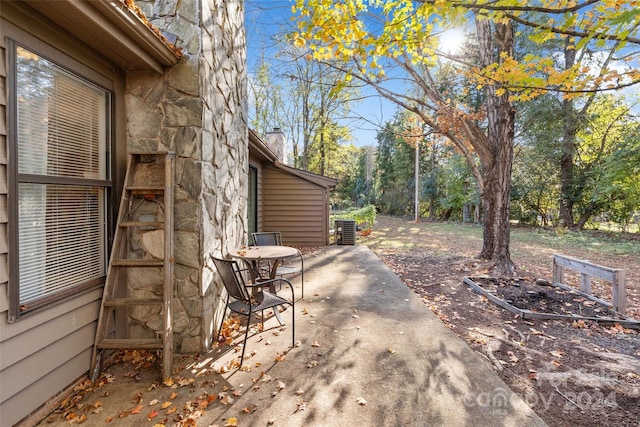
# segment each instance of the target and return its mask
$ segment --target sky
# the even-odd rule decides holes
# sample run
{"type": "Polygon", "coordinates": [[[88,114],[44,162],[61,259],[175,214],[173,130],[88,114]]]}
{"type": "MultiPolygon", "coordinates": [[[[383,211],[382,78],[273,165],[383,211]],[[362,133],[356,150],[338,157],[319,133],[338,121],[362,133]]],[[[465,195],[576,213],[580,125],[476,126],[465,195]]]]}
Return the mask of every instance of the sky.
{"type": "MultiPolygon", "coordinates": [[[[291,21],[291,7],[295,1],[285,0],[247,0],[245,4],[245,23],[247,31],[247,58],[250,75],[254,72],[256,65],[263,54],[266,61],[274,64],[278,62],[274,59],[278,49],[270,38],[273,34],[285,28],[294,31],[295,22],[291,21]]],[[[365,87],[359,93],[365,99],[351,104],[352,112],[350,117],[345,117],[341,124],[349,128],[353,137],[352,143],[357,146],[377,145],[376,136],[378,131],[387,121],[391,120],[396,110],[396,106],[378,95],[374,89],[365,87]]]]}

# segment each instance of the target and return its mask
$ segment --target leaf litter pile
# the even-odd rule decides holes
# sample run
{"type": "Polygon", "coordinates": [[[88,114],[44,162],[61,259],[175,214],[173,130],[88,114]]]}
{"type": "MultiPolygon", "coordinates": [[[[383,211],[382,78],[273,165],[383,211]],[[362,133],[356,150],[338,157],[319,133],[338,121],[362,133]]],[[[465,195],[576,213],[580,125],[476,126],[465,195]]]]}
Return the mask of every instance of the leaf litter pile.
{"type": "MultiPolygon", "coordinates": [[[[377,249],[376,253],[424,302],[443,322],[474,349],[484,363],[488,363],[513,391],[520,395],[527,404],[551,426],[599,426],[604,425],[637,426],[640,415],[640,336],[637,330],[625,328],[616,323],[600,323],[583,319],[569,320],[527,320],[491,302],[486,296],[479,294],[463,283],[463,277],[472,275],[489,292],[517,307],[535,312],[590,317],[609,317],[613,314],[607,308],[575,293],[546,285],[550,279],[532,275],[511,279],[488,278],[488,265],[470,256],[441,256],[426,249],[377,249]]],[[[446,244],[457,240],[452,236],[446,244]]]]}
{"type": "MultiPolygon", "coordinates": [[[[158,377],[162,363],[161,355],[157,352],[142,350],[123,350],[118,352],[110,364],[95,382],[86,378],[76,385],[69,396],[62,401],[38,426],[65,426],[77,424],[115,426],[196,427],[204,416],[213,412],[225,414],[215,426],[233,427],[239,425],[239,415],[250,414],[259,409],[258,404],[248,404],[238,408],[236,401],[247,392],[256,396],[259,390],[271,398],[286,388],[286,384],[261,370],[261,362],[247,362],[258,352],[249,348],[243,366],[239,364],[241,347],[237,345],[238,337],[243,337],[245,332],[244,322],[236,316],[230,316],[224,321],[220,336],[220,341],[214,344],[213,354],[230,353],[230,357],[222,359],[218,356],[198,355],[185,355],[174,358],[173,376],[162,381],[158,377]],[[250,375],[250,380],[236,388],[224,379],[224,375],[236,371],[250,375]],[[130,398],[123,401],[122,396],[130,398]]],[[[275,364],[286,361],[286,351],[277,351],[267,336],[277,336],[286,327],[282,326],[263,334],[267,338],[260,338],[260,343],[269,347],[269,356],[275,364]]],[[[304,390],[294,390],[291,404],[298,411],[303,411],[307,403],[301,398],[304,390]]],[[[261,324],[252,324],[250,334],[261,331],[261,324]]],[[[261,400],[254,397],[256,403],[261,400]]]]}

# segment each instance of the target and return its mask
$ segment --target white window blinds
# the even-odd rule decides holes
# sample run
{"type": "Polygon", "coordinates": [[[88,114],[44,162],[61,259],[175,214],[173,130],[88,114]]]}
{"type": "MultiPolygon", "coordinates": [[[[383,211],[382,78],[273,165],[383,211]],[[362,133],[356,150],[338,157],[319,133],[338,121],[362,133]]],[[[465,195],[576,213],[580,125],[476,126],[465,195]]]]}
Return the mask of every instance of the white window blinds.
{"type": "Polygon", "coordinates": [[[17,114],[18,224],[19,268],[19,299],[22,309],[28,309],[30,302],[57,294],[71,292],[73,288],[97,281],[106,274],[106,188],[108,184],[109,92],[76,76],[47,60],[19,46],[16,52],[17,114]]]}

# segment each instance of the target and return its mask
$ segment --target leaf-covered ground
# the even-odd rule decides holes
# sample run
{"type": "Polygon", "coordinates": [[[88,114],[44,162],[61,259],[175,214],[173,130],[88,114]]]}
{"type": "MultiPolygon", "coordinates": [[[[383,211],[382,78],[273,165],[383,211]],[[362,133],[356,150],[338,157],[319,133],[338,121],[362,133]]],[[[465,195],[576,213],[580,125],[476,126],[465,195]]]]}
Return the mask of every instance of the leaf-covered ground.
{"type": "MultiPolygon", "coordinates": [[[[462,280],[464,276],[489,276],[488,265],[475,258],[482,246],[481,227],[457,224],[414,223],[407,219],[379,217],[372,235],[358,239],[358,244],[367,244],[409,287],[415,291],[438,317],[463,339],[551,426],[637,426],[640,418],[640,336],[637,330],[625,328],[615,323],[602,324],[581,320],[526,320],[498,306],[472,290],[462,280]]],[[[640,242],[632,237],[621,239],[607,236],[561,235],[551,232],[516,229],[512,232],[511,255],[517,266],[518,286],[500,286],[500,281],[486,281],[484,285],[521,308],[526,308],[532,311],[600,315],[603,308],[562,292],[554,296],[549,288],[536,288],[537,279],[551,280],[552,255],[558,253],[612,267],[627,269],[627,316],[640,320],[639,260],[640,242]]],[[[609,284],[593,282],[593,291],[600,299],[611,300],[609,284]]],[[[567,284],[576,285],[578,278],[567,275],[567,284]]]]}
{"type": "MultiPolygon", "coordinates": [[[[488,276],[487,265],[474,258],[482,246],[482,229],[471,225],[426,223],[416,224],[406,219],[379,217],[372,234],[358,238],[358,244],[369,245],[424,302],[439,318],[464,340],[551,426],[637,426],[640,413],[640,334],[615,324],[601,325],[588,321],[558,321],[524,320],[471,291],[461,278],[488,276]]],[[[310,400],[301,389],[289,389],[283,381],[264,372],[257,361],[270,365],[287,363],[288,333],[279,341],[280,329],[265,331],[251,348],[252,369],[234,373],[236,386],[224,379],[238,367],[238,353],[229,344],[244,332],[237,320],[229,319],[222,328],[226,343],[220,343],[222,354],[180,357],[175,363],[174,376],[163,382],[158,377],[161,362],[154,353],[131,351],[120,353],[120,359],[95,382],[84,381],[38,425],[44,426],[91,425],[124,426],[189,426],[202,425],[203,418],[213,413],[221,413],[219,426],[238,426],[238,417],[269,410],[269,403],[278,395],[287,400],[295,412],[305,411],[310,400]],[[238,404],[248,395],[252,404],[238,404]]],[[[552,299],[550,289],[536,285],[537,279],[551,279],[552,254],[559,253],[609,266],[627,268],[628,315],[640,320],[640,240],[611,238],[605,235],[594,238],[581,235],[513,229],[511,254],[518,267],[518,287],[511,286],[514,281],[486,280],[482,285],[495,291],[521,307],[568,313],[576,311],[596,315],[601,308],[566,293],[552,299]],[[536,298],[524,299],[529,294],[536,298]]],[[[593,282],[594,294],[610,301],[610,291],[606,284],[593,282]]],[[[309,359],[308,369],[314,369],[318,361],[309,359]]],[[[305,255],[319,248],[302,248],[305,255]]],[[[366,405],[366,400],[358,398],[358,405],[366,405]]],[[[304,308],[301,315],[311,316],[304,308]]],[[[568,277],[575,284],[579,278],[568,277]]]]}

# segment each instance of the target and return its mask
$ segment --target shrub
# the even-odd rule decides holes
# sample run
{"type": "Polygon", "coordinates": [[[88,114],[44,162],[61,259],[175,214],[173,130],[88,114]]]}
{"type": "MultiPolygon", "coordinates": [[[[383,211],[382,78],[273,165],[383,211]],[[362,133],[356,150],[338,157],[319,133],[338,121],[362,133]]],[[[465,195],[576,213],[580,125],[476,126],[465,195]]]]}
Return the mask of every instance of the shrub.
{"type": "Polygon", "coordinates": [[[357,225],[363,230],[371,230],[375,222],[376,216],[376,207],[373,205],[368,205],[359,209],[353,209],[335,213],[330,215],[330,222],[333,227],[335,219],[351,220],[355,220],[357,225]]]}

